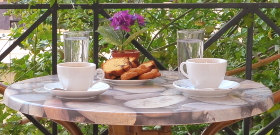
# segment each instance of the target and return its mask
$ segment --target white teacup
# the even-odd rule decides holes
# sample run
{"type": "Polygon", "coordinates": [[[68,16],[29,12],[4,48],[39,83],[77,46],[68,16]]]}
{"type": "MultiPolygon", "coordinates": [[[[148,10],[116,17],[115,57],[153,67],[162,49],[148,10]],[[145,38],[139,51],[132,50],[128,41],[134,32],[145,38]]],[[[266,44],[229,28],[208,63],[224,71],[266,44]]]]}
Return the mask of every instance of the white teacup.
{"type": "Polygon", "coordinates": [[[104,78],[104,71],[101,69],[96,69],[96,65],[94,63],[82,62],[67,62],[65,63],[59,63],[57,66],[58,77],[64,89],[68,91],[85,91],[87,90],[95,84],[103,80],[104,78]],[[96,75],[98,79],[99,80],[93,81],[96,75]],[[101,74],[97,76],[97,74],[98,73],[100,73],[101,74]]]}
{"type": "Polygon", "coordinates": [[[180,65],[180,70],[182,74],[189,78],[192,83],[196,89],[197,88],[201,89],[204,88],[218,88],[221,83],[224,79],[226,71],[227,65],[227,60],[218,58],[192,58],[194,59],[189,59],[185,62],[182,62],[180,65]],[[185,73],[183,69],[186,64],[187,73],[185,73]]]}

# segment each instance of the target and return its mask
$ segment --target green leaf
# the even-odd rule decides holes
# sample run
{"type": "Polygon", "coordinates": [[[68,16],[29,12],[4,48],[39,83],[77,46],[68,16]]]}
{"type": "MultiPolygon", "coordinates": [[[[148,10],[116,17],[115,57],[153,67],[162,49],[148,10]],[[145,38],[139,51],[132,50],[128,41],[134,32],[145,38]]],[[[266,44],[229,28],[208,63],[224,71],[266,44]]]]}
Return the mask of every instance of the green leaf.
{"type": "Polygon", "coordinates": [[[129,36],[127,40],[123,43],[123,45],[127,45],[134,39],[138,36],[143,33],[148,29],[146,28],[144,28],[136,32],[129,36]]]}
{"type": "Polygon", "coordinates": [[[280,109],[280,104],[276,104],[266,112],[271,113],[275,111],[280,109]]]}
{"type": "Polygon", "coordinates": [[[50,0],[50,7],[51,7],[55,4],[56,0],[50,0]]]}
{"type": "Polygon", "coordinates": [[[120,40],[119,35],[112,27],[108,26],[99,26],[99,28],[97,30],[98,33],[102,35],[104,40],[108,43],[119,46],[120,45],[122,45],[122,42],[120,40]]]}
{"type": "Polygon", "coordinates": [[[271,135],[273,131],[273,129],[271,130],[267,133],[265,134],[267,135],[271,135]]]}
{"type": "Polygon", "coordinates": [[[250,13],[244,17],[244,24],[249,27],[251,26],[254,21],[253,19],[253,15],[250,13]]]}

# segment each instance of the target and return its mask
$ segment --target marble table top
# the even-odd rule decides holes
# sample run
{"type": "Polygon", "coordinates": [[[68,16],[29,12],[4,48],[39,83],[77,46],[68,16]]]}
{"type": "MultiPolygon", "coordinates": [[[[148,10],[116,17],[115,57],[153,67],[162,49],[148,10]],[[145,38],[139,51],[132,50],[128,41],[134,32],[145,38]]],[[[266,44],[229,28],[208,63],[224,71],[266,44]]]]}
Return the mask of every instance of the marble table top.
{"type": "Polygon", "coordinates": [[[265,86],[259,83],[253,81],[240,79],[235,77],[227,77],[224,79],[239,82],[241,87],[235,89],[226,96],[220,97],[192,97],[178,89],[174,87],[172,83],[178,79],[178,73],[175,71],[161,71],[162,76],[158,78],[148,81],[141,85],[130,86],[114,85],[110,84],[110,88],[100,95],[87,99],[68,99],[60,98],[48,92],[44,87],[45,84],[53,83],[58,81],[57,75],[53,75],[29,79],[12,84],[6,90],[4,96],[4,103],[11,108],[26,114],[58,120],[76,122],[91,123],[113,125],[178,125],[191,124],[208,123],[224,121],[244,118],[256,115],[266,111],[274,105],[271,90],[265,86]]]}

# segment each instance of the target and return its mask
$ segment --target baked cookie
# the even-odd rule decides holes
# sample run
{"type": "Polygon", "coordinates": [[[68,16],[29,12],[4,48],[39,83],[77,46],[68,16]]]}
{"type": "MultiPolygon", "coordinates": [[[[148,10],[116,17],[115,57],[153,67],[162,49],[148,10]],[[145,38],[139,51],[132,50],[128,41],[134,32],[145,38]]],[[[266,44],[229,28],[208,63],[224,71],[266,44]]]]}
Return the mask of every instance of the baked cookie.
{"type": "Polygon", "coordinates": [[[161,74],[160,74],[158,69],[153,69],[149,72],[145,73],[141,75],[140,74],[138,78],[139,80],[150,79],[155,78],[161,76],[161,74]]]}
{"type": "Polygon", "coordinates": [[[136,68],[132,68],[127,72],[137,72],[139,76],[140,75],[146,73],[152,70],[151,68],[145,66],[145,65],[141,65],[136,68]]]}
{"type": "Polygon", "coordinates": [[[139,74],[137,72],[131,71],[129,71],[124,73],[120,76],[121,81],[122,80],[128,80],[138,76],[139,74]]]}
{"type": "Polygon", "coordinates": [[[129,70],[131,68],[129,58],[127,57],[115,57],[117,58],[113,58],[108,60],[104,63],[101,66],[101,67],[103,70],[105,74],[105,78],[108,79],[113,79],[119,77],[125,72],[129,70]]]}
{"type": "Polygon", "coordinates": [[[137,68],[140,64],[137,58],[135,57],[129,57],[130,64],[132,68],[137,68]]]}

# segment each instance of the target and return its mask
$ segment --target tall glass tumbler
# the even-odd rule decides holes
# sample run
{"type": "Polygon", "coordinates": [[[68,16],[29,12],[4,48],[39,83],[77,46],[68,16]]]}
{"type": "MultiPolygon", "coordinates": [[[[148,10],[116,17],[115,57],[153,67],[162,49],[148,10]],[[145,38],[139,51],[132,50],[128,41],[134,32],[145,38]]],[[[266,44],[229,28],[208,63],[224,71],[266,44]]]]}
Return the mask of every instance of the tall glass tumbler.
{"type": "Polygon", "coordinates": [[[63,34],[64,42],[64,61],[67,62],[88,62],[88,58],[89,42],[89,31],[68,31],[63,34]]]}
{"type": "MultiPolygon", "coordinates": [[[[203,48],[204,30],[202,29],[185,29],[183,30],[178,30],[177,33],[177,53],[178,65],[181,63],[186,61],[187,59],[196,58],[202,58],[203,56],[204,46],[203,48]]],[[[186,77],[180,73],[179,65],[178,67],[179,77],[181,79],[186,79],[186,77]]],[[[187,73],[186,69],[183,70],[187,73]]]]}

